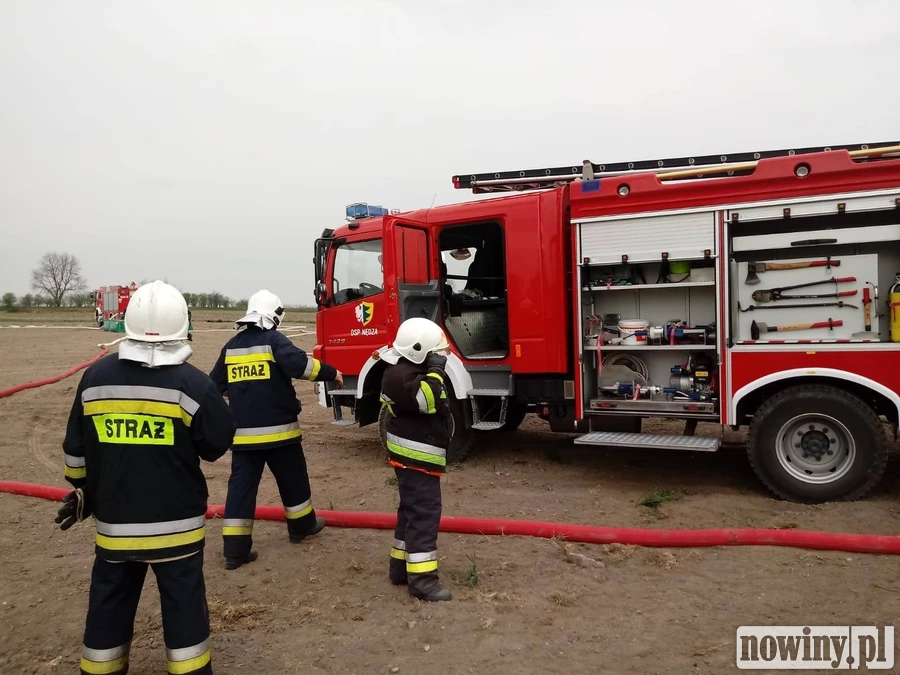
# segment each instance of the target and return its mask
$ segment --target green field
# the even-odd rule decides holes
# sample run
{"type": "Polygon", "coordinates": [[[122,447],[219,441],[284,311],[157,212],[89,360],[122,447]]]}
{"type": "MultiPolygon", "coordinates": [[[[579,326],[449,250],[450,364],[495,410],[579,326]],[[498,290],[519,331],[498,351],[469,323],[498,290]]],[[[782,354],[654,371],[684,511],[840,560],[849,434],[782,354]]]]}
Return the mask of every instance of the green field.
{"type": "MultiPolygon", "coordinates": [[[[94,325],[94,310],[92,306],[81,308],[14,308],[11,312],[0,308],[0,325],[32,325],[55,324],[80,325],[94,325]]],[[[202,322],[231,323],[243,316],[243,310],[209,309],[192,309],[192,318],[194,323],[202,322]]],[[[299,324],[315,324],[315,311],[310,308],[289,309],[286,312],[286,325],[299,324]]]]}

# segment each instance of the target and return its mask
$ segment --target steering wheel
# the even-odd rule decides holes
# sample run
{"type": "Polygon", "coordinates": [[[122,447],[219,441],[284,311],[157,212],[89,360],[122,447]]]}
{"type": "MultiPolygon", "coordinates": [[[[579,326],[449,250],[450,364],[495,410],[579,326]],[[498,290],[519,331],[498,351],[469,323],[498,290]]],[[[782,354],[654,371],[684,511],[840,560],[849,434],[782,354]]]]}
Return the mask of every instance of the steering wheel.
{"type": "Polygon", "coordinates": [[[361,282],[359,285],[359,289],[364,292],[368,291],[370,294],[374,293],[378,293],[382,292],[382,288],[373,284],[366,282],[361,282]]]}

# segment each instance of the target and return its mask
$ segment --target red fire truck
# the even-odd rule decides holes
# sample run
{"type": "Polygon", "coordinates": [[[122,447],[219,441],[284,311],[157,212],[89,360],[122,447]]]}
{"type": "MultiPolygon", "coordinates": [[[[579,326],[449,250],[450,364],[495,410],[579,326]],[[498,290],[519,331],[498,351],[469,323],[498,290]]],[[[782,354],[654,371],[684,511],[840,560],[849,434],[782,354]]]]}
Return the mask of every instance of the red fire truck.
{"type": "Polygon", "coordinates": [[[133,282],[127,286],[112,286],[102,287],[93,294],[95,307],[95,319],[99,327],[104,327],[105,321],[115,321],[123,319],[128,304],[133,293],[139,286],[133,282]]]}
{"type": "Polygon", "coordinates": [[[403,319],[423,315],[442,324],[454,351],[447,364],[455,431],[448,461],[460,461],[470,451],[475,435],[517,428],[527,413],[536,413],[556,431],[580,434],[575,444],[715,452],[721,445],[720,435],[694,435],[698,422],[749,429],[748,459],[761,482],[782,499],[811,502],[860,498],[878,483],[885,471],[889,447],[883,424],[891,424],[896,438],[900,401],[900,259],[900,142],[625,162],[455,176],[454,186],[477,193],[522,192],[496,198],[351,221],[315,241],[318,356],[344,371],[344,388],[318,387],[319,403],[333,409],[335,424],[380,424],[383,441],[385,415],[378,400],[384,352],[403,319]],[[655,417],[685,420],[682,435],[641,434],[642,420],[655,417]]]}

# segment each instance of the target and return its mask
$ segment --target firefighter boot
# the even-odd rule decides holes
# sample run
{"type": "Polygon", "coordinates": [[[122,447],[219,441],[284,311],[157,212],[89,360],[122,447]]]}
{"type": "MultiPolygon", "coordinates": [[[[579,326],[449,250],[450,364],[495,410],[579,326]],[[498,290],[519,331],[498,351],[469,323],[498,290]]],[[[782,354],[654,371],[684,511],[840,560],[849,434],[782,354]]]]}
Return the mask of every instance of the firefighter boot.
{"type": "Polygon", "coordinates": [[[246,555],[235,557],[226,557],[225,564],[227,570],[234,570],[246,564],[248,564],[258,559],[258,554],[256,551],[252,551],[246,555]]]}
{"type": "Polygon", "coordinates": [[[316,517],[314,525],[307,532],[300,534],[290,534],[290,541],[293,543],[301,543],[306,537],[314,535],[320,532],[325,527],[326,523],[325,519],[321,517],[316,517]]]}
{"type": "Polygon", "coordinates": [[[398,559],[391,556],[389,570],[389,578],[391,583],[395,585],[403,585],[408,583],[408,578],[405,559],[398,559]]]}
{"type": "Polygon", "coordinates": [[[429,602],[449,601],[453,598],[449,590],[443,589],[440,585],[437,573],[411,574],[408,577],[409,592],[412,597],[429,602]]]}

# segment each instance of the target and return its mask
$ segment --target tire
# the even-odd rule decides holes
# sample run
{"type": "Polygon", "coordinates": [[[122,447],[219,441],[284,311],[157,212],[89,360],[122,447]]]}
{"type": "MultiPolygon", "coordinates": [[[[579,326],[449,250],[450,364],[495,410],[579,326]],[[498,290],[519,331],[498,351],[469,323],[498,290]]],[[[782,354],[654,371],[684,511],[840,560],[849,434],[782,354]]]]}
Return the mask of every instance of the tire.
{"type": "MultiPolygon", "coordinates": [[[[447,453],[447,464],[449,465],[461,462],[469,455],[474,445],[474,436],[471,426],[471,413],[467,406],[468,400],[460,401],[454,397],[452,389],[448,386],[448,394],[452,416],[453,426],[451,443],[447,453]]],[[[386,407],[382,406],[379,416],[379,434],[383,449],[387,452],[387,445],[386,441],[388,412],[386,407]]]]}
{"type": "Polygon", "coordinates": [[[507,409],[506,419],[504,425],[496,431],[505,432],[512,432],[518,429],[524,420],[527,414],[527,410],[525,406],[517,405],[510,403],[507,409]]]}
{"type": "Polygon", "coordinates": [[[804,385],[787,389],[766,400],[753,417],[750,429],[748,453],[750,463],[759,480],[780,499],[802,503],[820,503],[830,501],[851,501],[863,497],[879,483],[886,469],[888,457],[888,447],[881,421],[873,409],[857,396],[839,388],[823,385],[804,385]]]}

